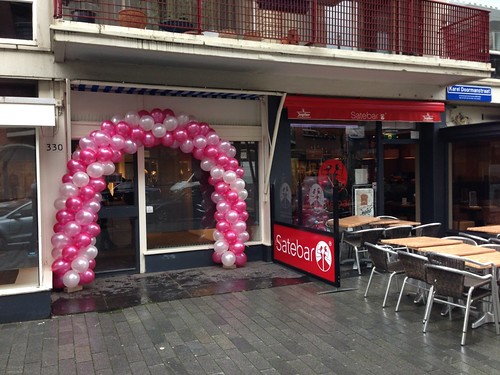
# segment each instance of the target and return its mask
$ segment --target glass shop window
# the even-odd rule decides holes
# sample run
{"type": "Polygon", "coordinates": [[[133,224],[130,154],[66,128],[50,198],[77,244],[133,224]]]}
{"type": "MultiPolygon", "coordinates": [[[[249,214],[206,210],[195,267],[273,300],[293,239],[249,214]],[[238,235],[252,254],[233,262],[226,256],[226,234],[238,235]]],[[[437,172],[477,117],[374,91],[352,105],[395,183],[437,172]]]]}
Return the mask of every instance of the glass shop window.
{"type": "Polygon", "coordinates": [[[0,288],[7,288],[23,285],[36,285],[38,281],[39,253],[38,234],[36,167],[35,129],[13,128],[0,128],[0,165],[1,169],[0,178],[0,288]]]}
{"type": "MultiPolygon", "coordinates": [[[[147,149],[145,155],[146,206],[147,218],[147,243],[148,249],[154,249],[201,245],[212,245],[214,241],[213,236],[216,222],[214,216],[216,209],[211,197],[214,192],[214,187],[209,182],[210,173],[201,169],[199,160],[195,159],[191,154],[186,154],[177,149],[172,149],[161,146],[147,149]]],[[[231,142],[236,149],[235,157],[245,172],[242,178],[245,182],[245,189],[248,195],[245,201],[249,217],[246,222],[248,232],[250,236],[250,241],[260,240],[259,221],[259,215],[258,142],[231,142]]]]}
{"type": "Polygon", "coordinates": [[[451,162],[452,173],[450,186],[452,190],[452,229],[459,230],[465,230],[469,227],[485,225],[500,224],[500,138],[490,140],[468,140],[464,142],[454,142],[451,146],[452,153],[451,162]]]}
{"type": "Polygon", "coordinates": [[[33,40],[33,0],[19,0],[15,1],[9,0],[10,1],[0,0],[0,38],[5,39],[28,40],[33,40]]]}
{"type": "Polygon", "coordinates": [[[339,189],[339,218],[351,215],[353,211],[353,187],[364,187],[371,188],[376,176],[376,153],[375,124],[367,123],[360,125],[356,123],[342,124],[309,124],[291,124],[291,185],[290,190],[292,219],[292,223],[297,225],[324,230],[326,221],[333,217],[333,185],[337,182],[339,189]]]}

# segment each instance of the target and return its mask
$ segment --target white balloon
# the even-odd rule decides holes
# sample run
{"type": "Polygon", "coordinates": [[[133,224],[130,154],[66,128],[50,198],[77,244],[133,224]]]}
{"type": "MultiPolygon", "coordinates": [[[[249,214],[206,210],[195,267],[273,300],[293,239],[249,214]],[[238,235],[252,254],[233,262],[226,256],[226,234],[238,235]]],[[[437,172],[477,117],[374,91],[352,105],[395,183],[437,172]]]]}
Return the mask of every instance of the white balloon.
{"type": "Polygon", "coordinates": [[[104,172],[104,169],[102,163],[98,162],[94,162],[87,166],[87,175],[93,178],[98,178],[102,176],[104,172]]]}
{"type": "Polygon", "coordinates": [[[111,120],[115,125],[117,124],[121,121],[123,121],[123,116],[119,114],[115,114],[111,119],[111,120]]]}
{"type": "Polygon", "coordinates": [[[200,163],[200,168],[205,171],[207,172],[211,170],[215,165],[215,162],[211,159],[203,159],[200,163]]]}
{"type": "Polygon", "coordinates": [[[229,184],[234,181],[236,180],[237,176],[235,172],[230,170],[226,171],[225,170],[223,178],[224,182],[229,183],[229,184]]]}
{"type": "Polygon", "coordinates": [[[164,120],[163,124],[164,124],[167,131],[172,131],[176,129],[178,125],[178,121],[175,117],[168,115],[164,120]]]}
{"type": "Polygon", "coordinates": [[[225,214],[227,212],[231,209],[231,205],[227,202],[224,200],[220,200],[216,205],[216,207],[217,211],[225,214]]]}
{"type": "Polygon", "coordinates": [[[102,131],[96,131],[93,136],[94,143],[99,147],[109,145],[111,140],[110,136],[106,133],[102,131]]]}
{"type": "Polygon", "coordinates": [[[54,202],[54,207],[58,210],[65,209],[66,207],[66,199],[61,197],[58,197],[54,202]]]}
{"type": "Polygon", "coordinates": [[[153,126],[154,126],[155,122],[152,116],[148,115],[144,115],[146,116],[142,116],[139,122],[139,125],[143,130],[148,131],[152,130],[153,126]]]}
{"type": "Polygon", "coordinates": [[[94,216],[94,212],[90,210],[84,209],[80,209],[75,215],[75,220],[78,224],[83,225],[87,225],[93,222],[94,216]]]}
{"type": "Polygon", "coordinates": [[[214,230],[213,235],[213,239],[216,241],[224,239],[225,237],[223,233],[217,230],[214,230]]]}
{"type": "Polygon", "coordinates": [[[123,151],[128,154],[135,154],[137,151],[137,147],[138,149],[137,143],[130,139],[126,139],[128,140],[125,140],[125,144],[123,148],[123,151]]]}
{"type": "Polygon", "coordinates": [[[66,287],[70,288],[74,288],[75,287],[79,284],[80,280],[80,278],[79,273],[73,270],[70,270],[65,273],[63,277],[63,283],[66,287]]]}
{"type": "Polygon", "coordinates": [[[166,126],[164,124],[156,123],[152,129],[151,131],[153,135],[157,138],[162,138],[167,132],[166,126]]]}
{"type": "Polygon", "coordinates": [[[125,118],[124,120],[132,127],[137,127],[139,123],[140,118],[138,114],[135,112],[128,112],[127,114],[126,112],[125,118]]]}
{"type": "Polygon", "coordinates": [[[180,148],[182,152],[186,153],[190,153],[193,151],[194,147],[194,146],[193,142],[189,139],[188,139],[181,143],[179,148],[180,148]]]}
{"type": "Polygon", "coordinates": [[[207,146],[207,142],[206,138],[202,135],[197,135],[193,140],[194,146],[197,148],[202,149],[206,147],[207,146]]]}
{"type": "Polygon", "coordinates": [[[227,154],[228,157],[234,157],[236,155],[237,151],[235,147],[233,146],[231,146],[228,151],[227,154]]]}
{"type": "Polygon", "coordinates": [[[245,222],[241,220],[236,221],[238,222],[232,224],[232,228],[237,234],[241,234],[241,233],[245,232],[247,227],[245,222]]]}
{"type": "Polygon", "coordinates": [[[88,202],[87,202],[83,205],[82,210],[90,211],[94,213],[96,213],[100,210],[101,206],[100,203],[92,200],[88,202]]]}
{"type": "Polygon", "coordinates": [[[79,192],[79,188],[72,183],[65,183],[60,186],[59,191],[62,197],[63,198],[67,198],[77,196],[79,192]]]}
{"type": "Polygon", "coordinates": [[[214,166],[210,171],[210,174],[213,179],[218,180],[222,178],[224,174],[224,168],[218,166],[214,166]]]}
{"type": "Polygon", "coordinates": [[[71,263],[71,268],[75,271],[79,273],[83,273],[85,271],[89,268],[89,261],[86,257],[82,256],[77,256],[71,263]]]}
{"type": "Polygon", "coordinates": [[[185,127],[190,120],[189,116],[183,113],[182,113],[177,116],[178,124],[179,127],[185,127]]]}
{"type": "Polygon", "coordinates": [[[115,134],[111,139],[111,143],[110,143],[113,149],[118,150],[122,150],[125,145],[125,138],[122,136],[118,134],[115,134]]]}
{"type": "Polygon", "coordinates": [[[236,258],[234,253],[230,251],[227,251],[223,253],[221,258],[222,262],[223,265],[229,267],[234,265],[236,258]]]}
{"type": "Polygon", "coordinates": [[[95,259],[98,254],[98,249],[93,245],[88,245],[83,251],[83,255],[88,259],[95,259]]]}
{"type": "Polygon", "coordinates": [[[73,176],[72,182],[75,186],[80,187],[82,187],[88,185],[90,179],[88,174],[82,171],[77,171],[73,176]]]}
{"type": "Polygon", "coordinates": [[[240,190],[242,191],[238,191],[238,197],[242,200],[246,200],[248,196],[248,191],[245,189],[240,190]]]}
{"type": "Polygon", "coordinates": [[[212,202],[217,203],[224,199],[224,197],[220,194],[214,191],[213,193],[212,191],[211,198],[212,202]]]}
{"type": "Polygon", "coordinates": [[[214,250],[219,253],[222,253],[228,250],[229,246],[228,242],[224,240],[217,240],[214,244],[214,250]]]}
{"type": "Polygon", "coordinates": [[[242,232],[237,235],[238,239],[242,242],[247,242],[250,238],[249,233],[247,231],[243,231],[245,232],[242,232]]]}
{"type": "Polygon", "coordinates": [[[241,190],[245,189],[245,182],[244,180],[240,178],[236,178],[235,180],[230,183],[230,185],[231,189],[235,190],[238,192],[243,191],[241,190]]]}
{"type": "Polygon", "coordinates": [[[221,141],[218,146],[218,150],[222,153],[226,155],[229,150],[231,146],[231,143],[228,141],[221,141]]]}
{"type": "Polygon", "coordinates": [[[103,175],[109,175],[113,174],[116,168],[114,163],[111,161],[105,161],[107,162],[102,162],[103,168],[103,175]]]}
{"type": "Polygon", "coordinates": [[[79,143],[80,149],[90,148],[94,150],[98,149],[97,148],[97,146],[93,140],[89,137],[82,137],[81,139],[80,137],[79,143]]]}
{"type": "Polygon", "coordinates": [[[207,134],[206,138],[209,145],[218,145],[220,141],[220,137],[214,132],[211,132],[207,134]]]}

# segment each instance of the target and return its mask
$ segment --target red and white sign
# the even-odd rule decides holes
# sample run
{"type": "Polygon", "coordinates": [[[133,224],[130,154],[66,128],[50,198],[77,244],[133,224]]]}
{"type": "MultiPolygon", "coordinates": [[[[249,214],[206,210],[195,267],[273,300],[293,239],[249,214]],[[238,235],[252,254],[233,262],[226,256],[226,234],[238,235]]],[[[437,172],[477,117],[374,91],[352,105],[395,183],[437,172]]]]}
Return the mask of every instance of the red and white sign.
{"type": "Polygon", "coordinates": [[[332,235],[324,235],[310,231],[301,230],[278,224],[274,224],[274,230],[273,247],[274,259],[281,262],[289,265],[318,277],[334,283],[338,282],[336,271],[335,262],[334,241],[332,235]]]}

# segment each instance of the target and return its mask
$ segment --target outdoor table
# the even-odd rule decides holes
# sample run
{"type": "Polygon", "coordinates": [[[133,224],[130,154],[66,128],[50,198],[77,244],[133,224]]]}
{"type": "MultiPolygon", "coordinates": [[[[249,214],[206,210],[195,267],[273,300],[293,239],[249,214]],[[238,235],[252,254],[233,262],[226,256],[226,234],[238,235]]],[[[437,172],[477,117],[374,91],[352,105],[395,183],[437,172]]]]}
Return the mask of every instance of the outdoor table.
{"type": "Polygon", "coordinates": [[[447,254],[459,256],[465,256],[481,254],[493,253],[497,252],[494,249],[467,244],[463,243],[457,244],[426,247],[418,248],[418,252],[424,253],[428,253],[430,252],[447,254]]]}
{"type": "Polygon", "coordinates": [[[442,238],[426,236],[418,236],[416,237],[408,237],[400,238],[382,239],[380,242],[384,244],[393,245],[400,247],[406,247],[410,249],[417,250],[421,248],[435,246],[441,246],[457,244],[463,243],[459,240],[446,239],[442,238]]]}
{"type": "Polygon", "coordinates": [[[466,229],[469,231],[481,232],[495,235],[500,234],[500,225],[485,225],[487,226],[470,227],[466,229]]]}
{"type": "MultiPolygon", "coordinates": [[[[347,230],[351,230],[354,228],[363,226],[380,220],[379,218],[368,216],[364,216],[354,215],[356,216],[352,216],[341,218],[339,220],[339,227],[346,228],[347,230]]],[[[328,223],[331,219],[327,221],[327,225],[328,223]]]]}
{"type": "Polygon", "coordinates": [[[406,220],[396,219],[379,219],[379,220],[369,223],[369,225],[376,226],[382,226],[380,227],[386,226],[407,225],[416,226],[422,224],[419,222],[406,220]]]}

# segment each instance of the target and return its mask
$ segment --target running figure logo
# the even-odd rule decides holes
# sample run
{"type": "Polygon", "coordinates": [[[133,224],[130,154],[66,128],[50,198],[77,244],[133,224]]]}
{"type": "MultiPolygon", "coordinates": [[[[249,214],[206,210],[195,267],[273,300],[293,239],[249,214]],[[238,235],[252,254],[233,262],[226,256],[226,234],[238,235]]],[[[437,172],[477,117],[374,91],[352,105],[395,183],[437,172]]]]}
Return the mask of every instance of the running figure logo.
{"type": "Polygon", "coordinates": [[[319,241],[317,245],[316,244],[315,252],[316,262],[318,266],[323,272],[327,272],[331,267],[332,263],[332,255],[330,247],[331,243],[330,245],[324,241],[319,241]]]}

